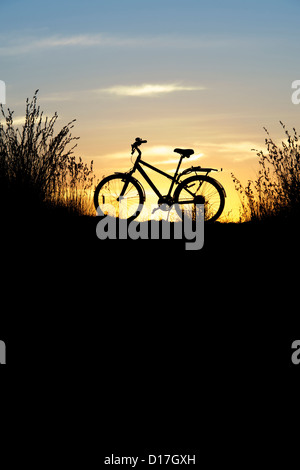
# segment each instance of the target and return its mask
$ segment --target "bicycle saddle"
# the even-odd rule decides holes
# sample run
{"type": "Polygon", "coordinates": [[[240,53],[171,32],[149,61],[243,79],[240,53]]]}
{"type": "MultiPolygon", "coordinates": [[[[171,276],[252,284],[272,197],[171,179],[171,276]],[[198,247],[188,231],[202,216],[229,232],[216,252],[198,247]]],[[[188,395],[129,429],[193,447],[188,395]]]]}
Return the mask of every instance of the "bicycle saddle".
{"type": "Polygon", "coordinates": [[[184,157],[185,157],[189,158],[193,153],[194,155],[194,150],[192,149],[185,149],[178,148],[174,149],[174,152],[178,153],[184,157]]]}

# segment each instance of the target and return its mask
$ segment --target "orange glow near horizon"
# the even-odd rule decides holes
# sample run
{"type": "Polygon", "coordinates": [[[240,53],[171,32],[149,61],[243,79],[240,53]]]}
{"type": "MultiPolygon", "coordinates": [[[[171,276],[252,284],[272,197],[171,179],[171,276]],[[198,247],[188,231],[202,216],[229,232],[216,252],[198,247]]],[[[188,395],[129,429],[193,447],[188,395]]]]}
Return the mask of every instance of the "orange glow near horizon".
{"type": "MultiPolygon", "coordinates": [[[[210,154],[214,152],[218,157],[214,159],[203,152],[199,152],[187,159],[183,160],[180,171],[194,166],[218,168],[219,172],[209,172],[209,176],[219,181],[225,189],[226,193],[226,201],[223,213],[219,220],[224,222],[236,222],[240,220],[240,212],[241,206],[238,194],[234,187],[231,175],[233,169],[229,166],[225,167],[222,160],[223,154],[237,155],[236,161],[250,160],[256,155],[247,148],[251,147],[252,143],[242,142],[238,144],[232,144],[232,154],[230,153],[231,145],[227,143],[224,147],[220,144],[214,145],[210,143],[202,146],[201,148],[210,154]],[[215,166],[214,162],[220,164],[215,166]]],[[[167,145],[163,145],[151,146],[149,142],[141,147],[142,153],[142,159],[154,166],[171,175],[174,174],[179,158],[178,154],[173,152],[173,146],[167,145]]],[[[129,150],[120,151],[109,154],[94,157],[96,175],[101,180],[103,176],[107,176],[117,171],[125,172],[133,167],[136,156],[132,157],[129,150]]],[[[171,182],[170,180],[148,168],[144,168],[146,172],[150,177],[163,195],[167,194],[171,182]]],[[[157,196],[152,189],[140,174],[137,171],[134,175],[142,184],[146,192],[146,204],[148,213],[150,213],[150,207],[157,204],[157,196]]],[[[241,177],[241,170],[237,176],[241,179],[250,177],[255,178],[255,171],[248,172],[245,168],[241,177]]],[[[163,211],[158,211],[154,218],[164,217],[163,211]]],[[[198,144],[192,148],[200,148],[198,144]]]]}
{"type": "MultiPolygon", "coordinates": [[[[145,143],[142,147],[143,153],[142,159],[154,166],[171,175],[174,174],[179,160],[178,154],[174,153],[172,148],[168,146],[160,146],[152,147],[145,143]]],[[[220,182],[224,187],[227,195],[225,207],[222,215],[219,221],[238,221],[240,218],[240,205],[238,197],[233,185],[229,171],[224,170],[217,172],[211,172],[209,175],[220,182]]],[[[107,162],[107,168],[103,167],[97,172],[97,166],[96,170],[100,180],[104,175],[107,176],[117,171],[128,171],[133,166],[136,156],[131,157],[129,152],[125,153],[120,152],[103,157],[103,161],[107,162]]],[[[137,171],[133,176],[140,181],[144,188],[146,193],[146,209],[139,219],[141,219],[145,216],[145,212],[151,213],[151,207],[157,205],[158,198],[141,174],[137,171]]],[[[167,194],[172,181],[148,168],[143,168],[163,195],[167,194]]],[[[182,161],[180,172],[192,166],[208,167],[207,160],[202,152],[182,161]]],[[[164,218],[165,214],[160,210],[152,217],[156,218],[160,217],[164,218]]],[[[221,168],[216,169],[221,170],[221,168]]]]}
{"type": "MultiPolygon", "coordinates": [[[[256,178],[258,171],[258,156],[250,149],[265,150],[265,126],[274,140],[282,140],[285,136],[279,123],[280,119],[290,129],[298,129],[300,105],[292,103],[293,83],[299,79],[298,47],[300,3],[293,0],[282,2],[253,0],[244,3],[234,0],[209,2],[172,0],[143,2],[137,0],[85,1],[73,0],[71,11],[69,0],[53,0],[36,8],[36,0],[18,3],[17,15],[14,2],[6,2],[1,6],[3,18],[0,53],[2,79],[6,85],[6,106],[13,110],[16,121],[21,123],[24,116],[25,100],[32,97],[35,90],[39,88],[38,102],[47,117],[57,112],[59,117],[55,131],[76,118],[73,135],[80,137],[75,154],[82,157],[85,162],[93,160],[96,175],[99,179],[116,171],[127,171],[132,165],[130,158],[130,146],[137,136],[149,141],[142,149],[144,160],[168,172],[175,168],[177,155],[172,152],[175,147],[193,148],[199,160],[185,160],[182,169],[192,165],[223,168],[223,172],[213,174],[224,186],[228,196],[223,214],[236,221],[239,216],[239,199],[230,176],[232,172],[244,184],[256,178]]],[[[160,191],[166,191],[167,185],[160,191]]]]}

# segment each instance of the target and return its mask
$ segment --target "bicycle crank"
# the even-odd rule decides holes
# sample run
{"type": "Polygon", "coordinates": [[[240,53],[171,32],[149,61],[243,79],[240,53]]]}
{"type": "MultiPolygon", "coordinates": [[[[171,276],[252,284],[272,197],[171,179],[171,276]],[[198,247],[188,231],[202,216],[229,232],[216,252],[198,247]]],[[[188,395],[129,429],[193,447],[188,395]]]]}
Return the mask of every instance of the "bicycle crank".
{"type": "Polygon", "coordinates": [[[173,198],[169,196],[162,196],[162,197],[158,199],[158,207],[154,209],[153,208],[152,214],[156,212],[158,210],[167,211],[165,212],[170,211],[171,207],[173,206],[174,202],[173,198]]]}
{"type": "Polygon", "coordinates": [[[198,205],[203,204],[204,206],[205,202],[205,198],[201,195],[196,196],[194,197],[194,201],[193,201],[195,205],[200,204],[198,205]]]}

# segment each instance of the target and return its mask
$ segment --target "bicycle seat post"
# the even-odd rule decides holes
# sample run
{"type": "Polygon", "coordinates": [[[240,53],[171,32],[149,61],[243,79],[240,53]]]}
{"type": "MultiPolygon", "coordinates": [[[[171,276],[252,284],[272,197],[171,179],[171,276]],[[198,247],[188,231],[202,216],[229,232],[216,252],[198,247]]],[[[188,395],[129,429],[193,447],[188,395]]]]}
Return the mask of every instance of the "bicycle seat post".
{"type": "Polygon", "coordinates": [[[182,161],[184,157],[185,156],[181,155],[179,160],[178,165],[176,169],[176,171],[174,177],[176,178],[180,168],[182,161]]]}
{"type": "Polygon", "coordinates": [[[170,196],[172,192],[174,185],[177,179],[177,177],[182,161],[184,157],[185,156],[181,155],[175,172],[174,177],[174,178],[171,184],[168,192],[168,196],[170,196]]]}

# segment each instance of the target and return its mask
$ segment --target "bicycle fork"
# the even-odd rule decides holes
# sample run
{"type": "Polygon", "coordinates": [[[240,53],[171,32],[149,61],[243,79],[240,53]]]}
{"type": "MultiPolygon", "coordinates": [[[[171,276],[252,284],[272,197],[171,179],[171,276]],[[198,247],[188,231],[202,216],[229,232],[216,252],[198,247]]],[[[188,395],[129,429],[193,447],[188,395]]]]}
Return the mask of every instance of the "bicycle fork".
{"type": "Polygon", "coordinates": [[[124,185],[121,192],[119,197],[117,199],[118,202],[123,198],[129,185],[130,175],[129,177],[125,179],[124,185]]]}

